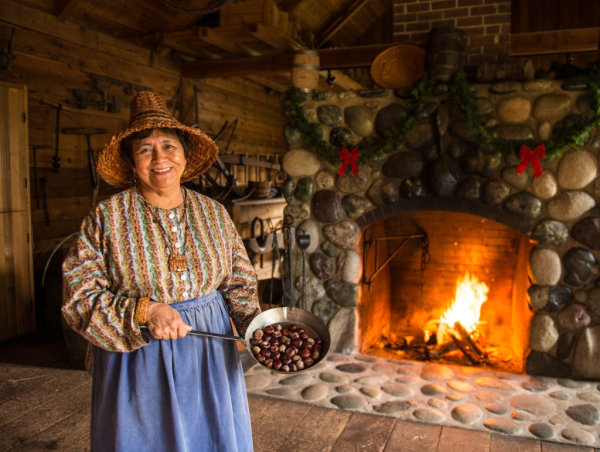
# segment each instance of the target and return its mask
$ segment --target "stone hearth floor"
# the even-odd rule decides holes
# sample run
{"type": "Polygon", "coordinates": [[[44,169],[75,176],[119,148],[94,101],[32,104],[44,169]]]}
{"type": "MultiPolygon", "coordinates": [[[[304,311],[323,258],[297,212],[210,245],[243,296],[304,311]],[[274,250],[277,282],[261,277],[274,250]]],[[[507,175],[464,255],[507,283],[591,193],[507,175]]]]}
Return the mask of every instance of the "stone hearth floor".
{"type": "Polygon", "coordinates": [[[248,393],[313,404],[318,406],[385,415],[403,419],[490,432],[498,432],[520,437],[596,447],[600,446],[600,383],[531,376],[470,367],[434,364],[415,361],[400,361],[365,355],[345,355],[331,354],[322,362],[308,370],[295,374],[284,374],[273,372],[253,361],[248,354],[245,360],[245,376],[248,393]]]}

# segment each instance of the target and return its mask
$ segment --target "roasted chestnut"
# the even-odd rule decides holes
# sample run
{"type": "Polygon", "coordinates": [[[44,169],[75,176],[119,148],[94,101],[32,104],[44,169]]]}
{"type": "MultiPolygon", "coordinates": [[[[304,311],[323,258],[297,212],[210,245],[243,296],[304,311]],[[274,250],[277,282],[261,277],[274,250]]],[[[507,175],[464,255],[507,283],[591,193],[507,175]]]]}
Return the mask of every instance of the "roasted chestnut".
{"type": "Polygon", "coordinates": [[[263,330],[265,333],[270,335],[271,334],[275,331],[275,329],[272,325],[268,325],[264,327],[263,330]]]}

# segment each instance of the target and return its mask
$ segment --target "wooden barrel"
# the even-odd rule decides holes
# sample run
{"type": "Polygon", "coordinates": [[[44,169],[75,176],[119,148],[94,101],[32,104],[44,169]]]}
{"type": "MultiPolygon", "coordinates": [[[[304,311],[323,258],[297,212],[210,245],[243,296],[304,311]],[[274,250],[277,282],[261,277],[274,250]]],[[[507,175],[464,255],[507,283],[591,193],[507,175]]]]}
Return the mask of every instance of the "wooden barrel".
{"type": "Polygon", "coordinates": [[[426,58],[425,59],[425,70],[434,80],[441,81],[448,81],[454,78],[456,74],[463,71],[466,61],[465,47],[466,41],[466,37],[465,33],[462,29],[451,27],[441,27],[430,30],[428,37],[426,58]]]}
{"type": "Polygon", "coordinates": [[[305,92],[312,92],[317,91],[319,79],[319,53],[311,50],[302,50],[295,53],[292,66],[292,85],[300,89],[305,92]]]}

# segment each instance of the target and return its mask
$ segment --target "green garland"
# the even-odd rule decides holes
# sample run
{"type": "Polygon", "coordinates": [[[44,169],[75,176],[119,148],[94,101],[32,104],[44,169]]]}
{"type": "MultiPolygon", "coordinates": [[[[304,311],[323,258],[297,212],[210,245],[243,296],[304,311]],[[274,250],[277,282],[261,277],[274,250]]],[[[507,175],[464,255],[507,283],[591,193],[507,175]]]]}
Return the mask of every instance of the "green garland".
{"type": "MultiPolygon", "coordinates": [[[[485,118],[480,115],[477,107],[475,94],[469,87],[465,73],[460,73],[451,84],[451,90],[473,133],[481,139],[480,146],[486,151],[517,155],[521,144],[534,148],[538,143],[532,140],[521,143],[512,142],[501,138],[494,132],[485,126],[485,118]]],[[[412,94],[414,99],[409,108],[409,114],[402,127],[394,127],[385,134],[385,140],[359,145],[360,163],[368,162],[372,159],[384,156],[397,150],[405,143],[412,133],[417,123],[421,120],[424,108],[432,95],[433,81],[425,74],[412,94]]],[[[327,144],[320,136],[319,130],[320,124],[311,122],[307,118],[301,105],[306,101],[306,95],[298,88],[290,87],[284,95],[282,102],[291,125],[303,134],[306,147],[333,165],[339,163],[339,149],[327,144]]],[[[590,86],[592,93],[592,108],[594,115],[585,125],[571,128],[564,133],[562,140],[545,142],[546,150],[546,160],[550,161],[560,156],[568,149],[577,150],[588,142],[595,125],[600,129],[600,68],[592,67],[590,71],[590,86]]]]}

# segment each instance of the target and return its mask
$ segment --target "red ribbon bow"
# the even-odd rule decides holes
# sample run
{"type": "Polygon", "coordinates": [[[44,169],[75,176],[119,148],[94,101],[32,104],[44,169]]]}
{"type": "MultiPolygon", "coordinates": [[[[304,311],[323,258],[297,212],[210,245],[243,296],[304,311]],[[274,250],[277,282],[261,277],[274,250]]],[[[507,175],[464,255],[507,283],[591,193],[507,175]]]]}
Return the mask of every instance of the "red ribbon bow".
{"type": "Polygon", "coordinates": [[[339,157],[342,164],[338,172],[339,177],[341,177],[345,174],[348,164],[350,164],[352,168],[354,177],[358,174],[358,165],[356,161],[360,156],[357,146],[350,152],[344,147],[340,150],[340,155],[339,157]]]}
{"type": "Polygon", "coordinates": [[[531,162],[533,167],[534,173],[536,178],[539,178],[543,174],[542,166],[540,160],[545,158],[546,152],[545,144],[541,144],[532,151],[528,146],[522,145],[519,152],[522,162],[516,169],[517,174],[520,176],[531,162]]]}

